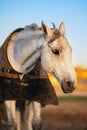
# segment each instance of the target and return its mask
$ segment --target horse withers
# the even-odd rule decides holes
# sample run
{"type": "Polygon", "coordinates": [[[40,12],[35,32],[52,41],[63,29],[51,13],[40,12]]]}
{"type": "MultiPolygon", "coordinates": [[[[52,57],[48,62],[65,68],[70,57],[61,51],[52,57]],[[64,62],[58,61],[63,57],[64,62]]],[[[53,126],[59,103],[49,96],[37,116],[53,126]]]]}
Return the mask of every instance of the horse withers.
{"type": "MultiPolygon", "coordinates": [[[[6,47],[6,53],[8,64],[1,65],[1,70],[3,65],[6,69],[13,71],[11,70],[14,70],[16,75],[13,77],[17,76],[21,80],[23,80],[24,75],[25,75],[32,71],[34,68],[39,58],[43,69],[46,73],[51,73],[57,80],[59,82],[64,93],[71,93],[76,87],[77,82],[76,77],[75,71],[72,62],[72,49],[67,40],[65,36],[65,28],[64,23],[61,23],[59,27],[59,29],[51,29],[42,22],[42,27],[40,28],[35,24],[28,26],[27,26],[23,29],[20,31],[18,31],[18,30],[11,34],[6,47]]],[[[27,129],[25,130],[39,129],[40,127],[41,118],[40,117],[40,104],[36,102],[32,102],[28,105],[27,106],[25,102],[25,106],[24,113],[22,110],[21,122],[22,120],[21,126],[21,130],[27,129]],[[33,123],[33,127],[32,125],[33,123]]],[[[7,101],[5,102],[7,109],[8,116],[9,118],[10,123],[12,119],[13,122],[16,122],[15,113],[15,102],[11,103],[12,107],[10,105],[10,101],[7,101]]],[[[8,71],[9,75],[10,74],[9,72],[11,71],[8,71]]],[[[4,78],[3,73],[2,76],[4,78]]],[[[11,78],[13,78],[12,77],[8,77],[11,78]]]]}

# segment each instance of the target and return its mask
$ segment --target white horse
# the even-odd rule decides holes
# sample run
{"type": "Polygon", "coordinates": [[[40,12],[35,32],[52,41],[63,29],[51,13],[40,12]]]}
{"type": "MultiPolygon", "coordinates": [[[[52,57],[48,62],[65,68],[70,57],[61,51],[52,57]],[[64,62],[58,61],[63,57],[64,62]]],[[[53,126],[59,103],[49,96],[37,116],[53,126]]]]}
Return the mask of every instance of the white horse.
{"type": "MultiPolygon", "coordinates": [[[[65,36],[65,28],[64,23],[61,23],[59,27],[59,29],[51,29],[42,22],[42,29],[40,29],[35,25],[27,26],[21,31],[13,34],[10,39],[9,42],[7,49],[7,57],[9,62],[13,69],[19,73],[21,73],[20,75],[20,79],[22,79],[25,74],[30,72],[35,66],[38,59],[41,58],[41,63],[42,67],[47,73],[51,73],[57,80],[60,84],[64,93],[68,93],[73,91],[76,87],[77,82],[76,77],[76,76],[72,62],[72,49],[67,40],[65,36]]],[[[25,104],[25,108],[23,112],[22,110],[21,117],[21,130],[38,130],[40,129],[41,117],[40,119],[41,108],[40,104],[36,102],[31,102],[28,106],[27,104],[26,106],[27,102],[26,100],[25,104]]],[[[5,102],[9,119],[8,122],[14,122],[14,124],[16,123],[15,110],[15,101],[7,101],[5,102]]]]}

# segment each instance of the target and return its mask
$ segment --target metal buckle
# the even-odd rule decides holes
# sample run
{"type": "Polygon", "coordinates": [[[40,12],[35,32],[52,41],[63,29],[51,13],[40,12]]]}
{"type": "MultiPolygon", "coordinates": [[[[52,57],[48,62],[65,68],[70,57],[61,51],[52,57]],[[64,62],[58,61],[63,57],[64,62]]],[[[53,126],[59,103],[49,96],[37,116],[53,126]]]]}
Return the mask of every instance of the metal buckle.
{"type": "Polygon", "coordinates": [[[10,73],[10,69],[4,68],[3,67],[3,72],[7,72],[10,73]]]}

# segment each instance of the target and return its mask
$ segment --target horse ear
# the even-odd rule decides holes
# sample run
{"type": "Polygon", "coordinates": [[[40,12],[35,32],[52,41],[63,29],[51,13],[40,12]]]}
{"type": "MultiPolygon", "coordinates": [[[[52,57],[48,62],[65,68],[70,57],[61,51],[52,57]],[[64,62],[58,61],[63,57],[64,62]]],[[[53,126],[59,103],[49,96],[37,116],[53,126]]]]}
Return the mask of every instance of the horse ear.
{"type": "Polygon", "coordinates": [[[64,22],[61,22],[60,26],[59,27],[59,31],[63,36],[65,33],[65,27],[64,22]]]}
{"type": "Polygon", "coordinates": [[[43,21],[42,22],[42,29],[45,34],[49,37],[52,35],[52,31],[48,26],[47,27],[43,21]]]}

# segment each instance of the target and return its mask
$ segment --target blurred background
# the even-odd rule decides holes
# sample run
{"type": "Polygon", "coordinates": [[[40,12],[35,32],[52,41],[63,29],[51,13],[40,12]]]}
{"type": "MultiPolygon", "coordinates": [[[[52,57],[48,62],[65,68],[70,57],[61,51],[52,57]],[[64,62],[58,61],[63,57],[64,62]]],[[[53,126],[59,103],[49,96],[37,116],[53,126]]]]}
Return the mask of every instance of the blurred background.
{"type": "Polygon", "coordinates": [[[76,71],[78,83],[76,90],[72,93],[67,95],[63,93],[60,86],[54,78],[50,75],[49,76],[50,79],[54,87],[59,100],[59,104],[61,104],[57,107],[53,106],[48,106],[44,108],[42,113],[43,123],[44,125],[43,130],[67,130],[87,130],[87,0],[42,0],[44,1],[38,0],[0,0],[0,46],[1,46],[6,38],[11,32],[17,28],[22,27],[23,27],[32,23],[37,23],[40,27],[42,19],[49,27],[52,27],[52,23],[53,21],[58,28],[60,24],[63,20],[64,21],[66,28],[66,36],[70,44],[73,49],[73,63],[76,71]],[[52,117],[53,118],[48,118],[48,117],[52,117]]]}

